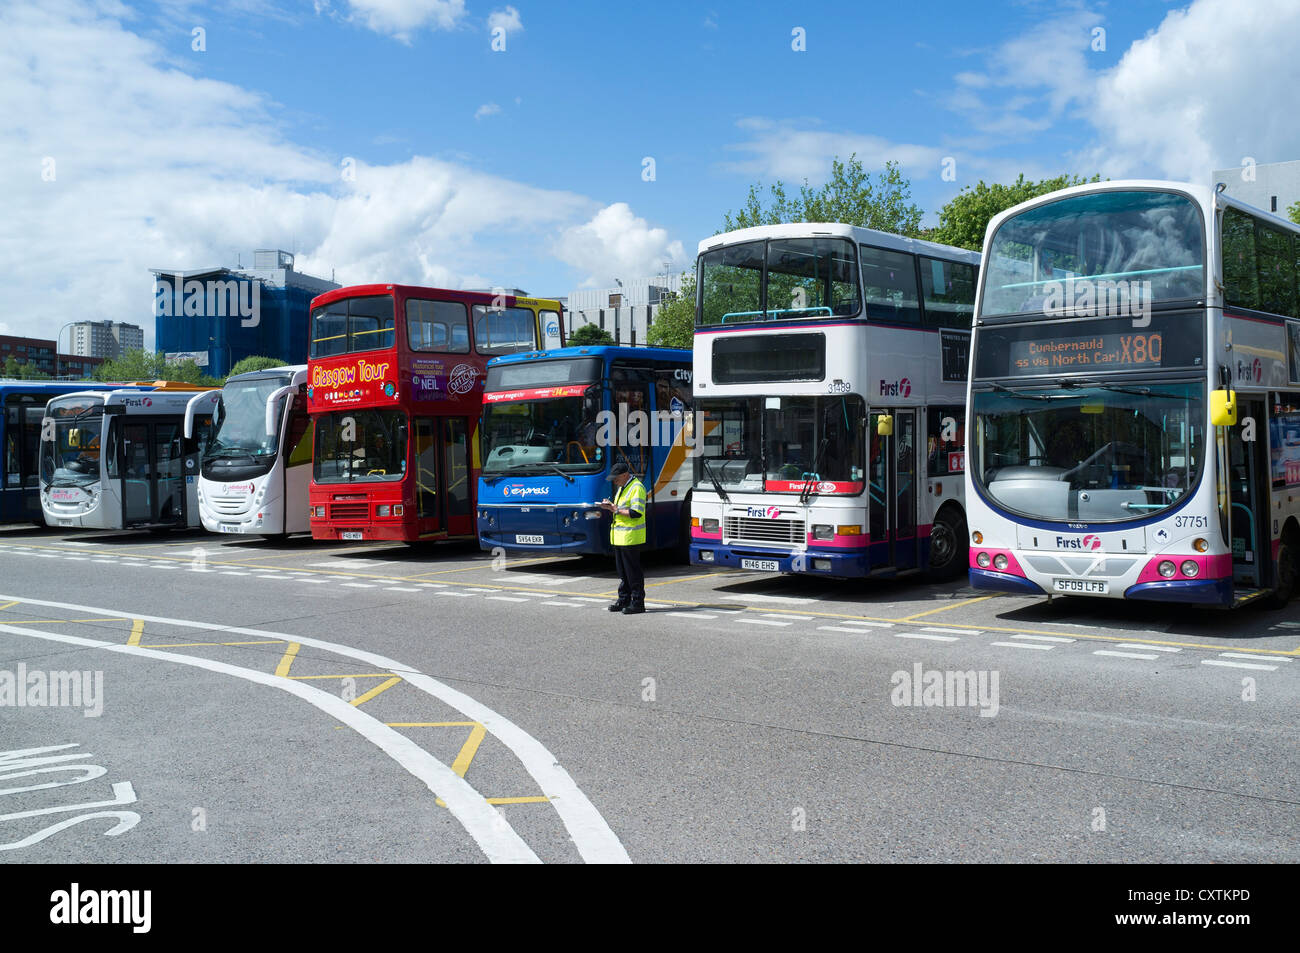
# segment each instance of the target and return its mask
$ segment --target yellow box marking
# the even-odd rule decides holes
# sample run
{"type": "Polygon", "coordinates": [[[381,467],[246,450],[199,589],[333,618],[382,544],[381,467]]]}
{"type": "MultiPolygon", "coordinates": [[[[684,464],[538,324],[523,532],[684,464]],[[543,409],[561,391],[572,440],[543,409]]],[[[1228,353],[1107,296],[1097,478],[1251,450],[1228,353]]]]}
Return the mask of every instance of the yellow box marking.
{"type": "Polygon", "coordinates": [[[8,609],[14,606],[19,604],[17,600],[0,605],[0,610],[8,609]]]}
{"type": "Polygon", "coordinates": [[[284,654],[280,660],[275,671],[275,675],[281,677],[288,677],[293,662],[297,654],[301,647],[300,643],[292,642],[288,646],[284,654]]]}
{"type": "Polygon", "coordinates": [[[127,644],[131,646],[139,646],[144,627],[144,620],[140,619],[132,619],[132,629],[127,644]]]}
{"type": "Polygon", "coordinates": [[[524,797],[486,798],[487,803],[494,805],[531,803],[546,803],[550,801],[550,798],[546,796],[526,796],[524,797]]]}
{"type": "Polygon", "coordinates": [[[948,611],[960,607],[969,605],[991,599],[996,598],[996,595],[987,595],[952,603],[918,613],[896,620],[901,622],[912,621],[933,614],[948,611]]]}
{"type": "Polygon", "coordinates": [[[346,674],[336,675],[310,675],[286,676],[292,680],[320,680],[354,678],[370,678],[374,677],[383,678],[390,678],[394,677],[394,673],[388,672],[383,673],[346,674]]]}
{"type": "Polygon", "coordinates": [[[455,773],[464,778],[472,761],[476,754],[478,749],[486,734],[486,728],[480,723],[475,722],[472,727],[469,736],[451,767],[455,773]]]}
{"type": "Polygon", "coordinates": [[[395,676],[378,685],[349,703],[355,707],[358,707],[368,701],[390,688],[398,684],[403,680],[399,677],[395,676]]]}

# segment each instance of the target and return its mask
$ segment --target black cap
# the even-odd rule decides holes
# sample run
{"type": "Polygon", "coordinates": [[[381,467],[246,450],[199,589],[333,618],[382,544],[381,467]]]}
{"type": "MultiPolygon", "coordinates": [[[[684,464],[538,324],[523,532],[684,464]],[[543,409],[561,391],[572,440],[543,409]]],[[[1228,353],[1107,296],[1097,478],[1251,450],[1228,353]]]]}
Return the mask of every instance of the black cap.
{"type": "Polygon", "coordinates": [[[629,473],[629,467],[624,461],[617,461],[612,466],[607,479],[611,479],[620,475],[629,473]]]}

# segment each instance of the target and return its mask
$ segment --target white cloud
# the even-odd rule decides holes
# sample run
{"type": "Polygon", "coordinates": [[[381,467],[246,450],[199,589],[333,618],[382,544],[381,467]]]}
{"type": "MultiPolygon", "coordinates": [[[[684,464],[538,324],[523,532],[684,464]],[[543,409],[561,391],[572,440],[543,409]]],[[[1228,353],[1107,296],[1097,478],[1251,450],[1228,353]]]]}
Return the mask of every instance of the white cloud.
{"type": "Polygon", "coordinates": [[[1232,0],[1198,0],[1185,10],[1171,11],[1156,30],[1134,43],[1116,66],[1098,79],[1092,120],[1100,139],[1088,152],[1098,169],[1109,175],[1145,174],[1149,170],[1178,179],[1207,183],[1213,169],[1237,167],[1245,155],[1263,162],[1300,158],[1300,123],[1296,122],[1296,90],[1300,88],[1300,62],[1294,41],[1300,34],[1300,5],[1291,0],[1258,0],[1243,5],[1232,0]]]}
{"type": "Polygon", "coordinates": [[[494,32],[498,29],[504,30],[507,34],[520,32],[524,30],[518,11],[515,7],[508,5],[502,10],[498,10],[491,13],[488,18],[489,31],[494,32]]]}
{"type": "Polygon", "coordinates": [[[495,115],[501,113],[501,107],[495,103],[488,103],[479,107],[474,114],[474,119],[479,120],[485,117],[495,115]]]}
{"type": "MultiPolygon", "coordinates": [[[[579,193],[541,188],[480,172],[469,164],[419,156],[395,165],[372,165],[359,156],[350,182],[340,176],[340,157],[289,141],[277,130],[275,107],[256,91],[183,73],[159,45],[135,35],[97,6],[70,0],[43,0],[0,7],[0,150],[0,169],[6,170],[5,212],[0,217],[0,255],[4,255],[5,332],[50,337],[72,318],[109,318],[142,324],[152,344],[152,279],[147,269],[233,265],[237,254],[259,246],[295,250],[299,270],[349,283],[380,280],[463,288],[521,284],[521,262],[546,277],[550,292],[562,292],[570,269],[555,256],[554,243],[569,230],[599,220],[600,203],[579,193]],[[42,180],[42,158],[54,159],[55,181],[42,180]]],[[[637,261],[624,235],[605,229],[588,235],[581,261],[586,275],[591,261],[637,261]]],[[[635,219],[641,232],[658,236],[651,245],[670,245],[664,232],[635,219]]]]}
{"type": "Polygon", "coordinates": [[[812,123],[751,117],[737,121],[737,126],[749,134],[749,140],[727,146],[731,150],[750,153],[748,158],[724,164],[726,170],[767,178],[800,181],[806,178],[815,185],[826,179],[831,171],[831,160],[837,157],[846,160],[855,153],[866,169],[880,169],[890,160],[899,162],[911,178],[924,178],[937,173],[945,151],[937,147],[895,142],[874,135],[823,130],[812,123]]]}
{"type": "MultiPolygon", "coordinates": [[[[412,34],[423,28],[451,30],[465,14],[464,0],[346,0],[352,14],[352,18],[372,30],[409,43],[412,34]]],[[[329,8],[329,0],[317,0],[317,10],[329,8]]]]}
{"type": "Polygon", "coordinates": [[[587,222],[564,230],[554,248],[555,255],[587,275],[583,286],[610,285],[615,277],[638,276],[661,273],[663,261],[672,261],[679,267],[687,262],[681,241],[670,241],[666,229],[651,227],[644,218],[637,217],[626,203],[610,204],[598,212],[587,222]]]}

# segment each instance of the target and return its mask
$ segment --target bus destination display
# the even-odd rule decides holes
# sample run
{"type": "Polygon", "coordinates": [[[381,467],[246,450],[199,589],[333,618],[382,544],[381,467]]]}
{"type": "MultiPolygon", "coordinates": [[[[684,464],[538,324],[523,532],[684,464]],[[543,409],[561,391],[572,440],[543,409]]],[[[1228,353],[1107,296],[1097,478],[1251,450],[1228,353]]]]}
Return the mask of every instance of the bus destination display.
{"type": "Polygon", "coordinates": [[[1085,337],[1057,337],[1013,342],[1010,353],[1012,375],[1024,375],[1097,368],[1159,368],[1162,362],[1163,336],[1161,332],[1091,334],[1085,337]]]}

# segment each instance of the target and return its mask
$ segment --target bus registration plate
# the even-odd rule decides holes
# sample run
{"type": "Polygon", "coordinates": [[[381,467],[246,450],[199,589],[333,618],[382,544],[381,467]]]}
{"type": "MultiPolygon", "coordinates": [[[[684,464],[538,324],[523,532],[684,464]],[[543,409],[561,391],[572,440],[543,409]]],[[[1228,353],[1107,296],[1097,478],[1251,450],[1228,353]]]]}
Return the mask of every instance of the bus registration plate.
{"type": "Polygon", "coordinates": [[[540,545],[544,544],[544,535],[522,535],[516,534],[515,538],[516,544],[523,544],[540,545]]]}
{"type": "Polygon", "coordinates": [[[1104,581],[1061,578],[1057,578],[1053,580],[1054,590],[1058,592],[1068,592],[1094,594],[1108,594],[1108,583],[1104,581]]]}
{"type": "Polygon", "coordinates": [[[240,525],[236,523],[220,523],[219,526],[220,532],[225,533],[240,533],[240,525]]]}
{"type": "Polygon", "coordinates": [[[362,531],[341,531],[340,536],[341,540],[346,541],[359,541],[363,540],[363,535],[362,531]]]}
{"type": "Polygon", "coordinates": [[[780,566],[779,561],[774,560],[745,559],[741,558],[741,569],[747,569],[776,572],[780,570],[780,566]]]}

